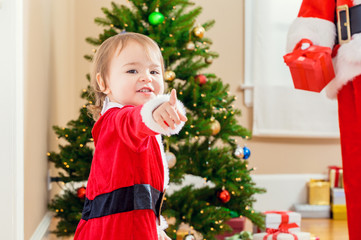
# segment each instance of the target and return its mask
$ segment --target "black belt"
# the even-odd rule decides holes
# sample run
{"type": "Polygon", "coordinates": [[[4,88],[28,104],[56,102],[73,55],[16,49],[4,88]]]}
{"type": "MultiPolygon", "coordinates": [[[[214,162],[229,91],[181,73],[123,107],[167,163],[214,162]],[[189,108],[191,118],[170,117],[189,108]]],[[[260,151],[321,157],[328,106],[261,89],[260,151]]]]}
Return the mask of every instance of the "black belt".
{"type": "Polygon", "coordinates": [[[336,11],[337,15],[337,26],[338,42],[341,44],[345,43],[350,41],[353,34],[360,33],[361,31],[361,4],[357,5],[350,8],[346,5],[338,6],[336,11]]]}
{"type": "Polygon", "coordinates": [[[82,214],[82,219],[87,220],[91,219],[105,216],[118,213],[126,212],[134,210],[139,210],[148,209],[153,210],[158,219],[160,214],[163,201],[164,192],[161,192],[148,184],[139,184],[131,186],[117,189],[109,193],[102,194],[95,197],[93,201],[86,198],[82,214]]]}

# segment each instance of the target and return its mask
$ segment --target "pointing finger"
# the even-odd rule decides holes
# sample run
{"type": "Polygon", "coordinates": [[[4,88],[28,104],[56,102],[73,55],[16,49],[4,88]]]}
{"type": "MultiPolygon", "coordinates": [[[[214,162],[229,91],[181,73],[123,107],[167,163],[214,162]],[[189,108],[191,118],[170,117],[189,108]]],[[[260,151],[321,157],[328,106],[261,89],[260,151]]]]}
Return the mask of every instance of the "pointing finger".
{"type": "Polygon", "coordinates": [[[170,99],[169,101],[170,105],[175,106],[177,101],[177,99],[176,90],[174,89],[173,88],[170,95],[170,99]]]}

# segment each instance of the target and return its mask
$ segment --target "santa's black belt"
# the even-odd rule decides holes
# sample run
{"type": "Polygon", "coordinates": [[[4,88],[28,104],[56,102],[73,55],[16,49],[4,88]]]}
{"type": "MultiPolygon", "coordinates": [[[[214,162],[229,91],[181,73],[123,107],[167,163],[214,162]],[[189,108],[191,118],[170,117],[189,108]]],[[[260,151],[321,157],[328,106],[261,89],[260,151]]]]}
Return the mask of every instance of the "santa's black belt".
{"type": "Polygon", "coordinates": [[[86,198],[82,214],[82,219],[87,220],[94,218],[97,218],[113,214],[131,211],[134,210],[141,210],[148,209],[153,210],[158,219],[160,214],[163,200],[164,193],[154,188],[148,184],[139,184],[131,186],[120,188],[108,193],[103,194],[96,196],[92,201],[86,198]]]}
{"type": "Polygon", "coordinates": [[[353,34],[360,33],[361,31],[361,4],[349,8],[347,5],[338,6],[336,11],[337,15],[337,26],[338,42],[341,44],[345,43],[350,41],[353,34]]]}

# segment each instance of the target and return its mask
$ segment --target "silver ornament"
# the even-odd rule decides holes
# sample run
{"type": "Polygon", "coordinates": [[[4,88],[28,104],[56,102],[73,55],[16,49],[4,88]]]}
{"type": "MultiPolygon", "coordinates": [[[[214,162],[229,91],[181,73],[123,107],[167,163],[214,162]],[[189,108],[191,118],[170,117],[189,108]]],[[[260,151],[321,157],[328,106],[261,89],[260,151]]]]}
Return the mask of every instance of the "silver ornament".
{"type": "Polygon", "coordinates": [[[195,49],[195,45],[194,42],[190,41],[186,44],[186,49],[190,51],[193,51],[195,49]]]}
{"type": "Polygon", "coordinates": [[[189,234],[187,235],[182,239],[185,240],[196,240],[195,236],[193,234],[189,234]]]}
{"type": "Polygon", "coordinates": [[[176,156],[171,152],[167,151],[166,153],[165,151],[165,155],[168,163],[168,167],[171,168],[175,166],[176,162],[176,156]]]}
{"type": "Polygon", "coordinates": [[[209,56],[206,58],[205,57],[205,62],[209,64],[211,64],[213,61],[213,57],[209,56]]]}
{"type": "Polygon", "coordinates": [[[234,155],[238,158],[243,158],[244,154],[243,148],[239,146],[238,145],[235,151],[234,150],[234,155]]]}

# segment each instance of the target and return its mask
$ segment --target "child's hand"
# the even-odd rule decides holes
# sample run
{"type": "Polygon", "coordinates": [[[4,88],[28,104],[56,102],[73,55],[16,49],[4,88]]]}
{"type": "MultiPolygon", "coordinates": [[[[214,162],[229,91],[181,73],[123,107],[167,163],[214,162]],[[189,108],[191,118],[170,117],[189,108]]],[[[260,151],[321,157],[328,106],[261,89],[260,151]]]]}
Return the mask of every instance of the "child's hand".
{"type": "Polygon", "coordinates": [[[177,99],[176,90],[172,89],[169,101],[162,104],[156,108],[153,112],[153,118],[160,126],[166,130],[168,127],[168,125],[171,129],[175,129],[175,124],[180,124],[182,120],[183,122],[187,121],[187,120],[186,116],[181,113],[177,108],[177,99]]]}
{"type": "Polygon", "coordinates": [[[161,231],[158,235],[158,240],[170,240],[172,239],[168,237],[164,231],[161,231]]]}

